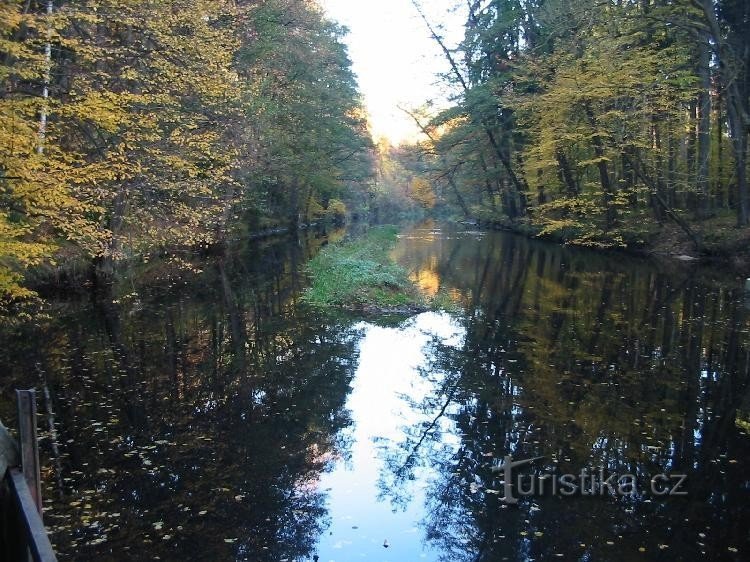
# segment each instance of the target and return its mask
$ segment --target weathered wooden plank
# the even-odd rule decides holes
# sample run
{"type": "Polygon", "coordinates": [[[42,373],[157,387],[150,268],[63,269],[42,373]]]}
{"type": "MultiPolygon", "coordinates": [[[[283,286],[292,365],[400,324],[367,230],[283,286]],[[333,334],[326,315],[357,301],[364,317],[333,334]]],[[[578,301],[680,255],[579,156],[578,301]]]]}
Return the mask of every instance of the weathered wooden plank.
{"type": "Polygon", "coordinates": [[[17,444],[5,426],[0,421],[0,479],[4,475],[8,468],[20,465],[20,459],[17,444]]]}
{"type": "Polygon", "coordinates": [[[21,519],[27,535],[29,549],[34,562],[56,562],[57,558],[54,552],[45,528],[23,473],[16,468],[11,468],[7,474],[7,479],[21,515],[21,519]]]}
{"type": "Polygon", "coordinates": [[[34,389],[28,390],[16,390],[18,411],[19,437],[20,446],[21,466],[32,496],[40,514],[42,513],[42,503],[40,469],[37,435],[37,424],[36,393],[34,389]]]}

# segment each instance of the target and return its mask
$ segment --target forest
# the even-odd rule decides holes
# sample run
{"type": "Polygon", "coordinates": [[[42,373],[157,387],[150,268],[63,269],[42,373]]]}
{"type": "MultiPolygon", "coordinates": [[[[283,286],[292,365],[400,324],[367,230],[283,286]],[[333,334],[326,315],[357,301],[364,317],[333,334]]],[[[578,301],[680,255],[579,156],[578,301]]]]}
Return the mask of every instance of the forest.
{"type": "Polygon", "coordinates": [[[750,0],[14,0],[0,0],[0,475],[0,560],[28,560],[27,545],[49,538],[49,549],[70,561],[169,560],[497,562],[539,560],[750,560],[750,206],[747,179],[750,120],[750,0]],[[380,93],[416,92],[414,100],[387,104],[414,135],[389,135],[370,86],[382,69],[380,93]],[[567,475],[601,475],[573,497],[548,489],[510,497],[524,481],[562,483],[567,475]],[[685,479],[687,496],[661,496],[648,487],[663,477],[685,479]],[[613,477],[634,476],[632,490],[598,494],[613,477]],[[363,50],[387,65],[362,65],[363,50]],[[17,434],[24,454],[19,464],[13,443],[17,434]]]}
{"type": "Polygon", "coordinates": [[[103,0],[61,2],[20,0],[0,3],[0,83],[0,298],[6,306],[31,294],[24,284],[24,274],[35,266],[68,267],[73,263],[94,266],[99,273],[111,273],[118,262],[176,248],[200,248],[218,244],[230,237],[283,225],[299,226],[323,218],[338,219],[363,207],[368,196],[372,144],[347,53],[341,41],[343,29],[326,19],[317,3],[300,0],[262,0],[258,1],[190,0],[174,2],[103,0]]]}
{"type": "Polygon", "coordinates": [[[177,249],[206,249],[247,234],[355,219],[388,221],[424,213],[596,248],[660,248],[668,253],[740,255],[750,245],[747,147],[750,128],[750,4],[743,0],[469,0],[462,42],[448,45],[440,25],[412,0],[420,32],[430,35],[444,57],[446,72],[441,78],[448,102],[404,108],[422,132],[421,141],[393,146],[385,139],[371,139],[367,115],[344,43],[346,29],[328,19],[318,2],[309,0],[182,0],[175,2],[104,0],[9,0],[0,5],[0,308],[7,311],[34,296],[33,287],[74,267],[110,277],[119,263],[177,249]]]}
{"type": "Polygon", "coordinates": [[[429,104],[410,113],[427,137],[421,146],[433,185],[453,211],[464,217],[580,245],[595,247],[643,247],[666,235],[682,237],[699,253],[734,252],[748,247],[747,145],[750,128],[750,5],[746,0],[491,0],[469,0],[464,40],[455,48],[445,41],[439,22],[430,21],[417,1],[412,2],[447,61],[444,81],[454,104],[436,113],[429,104]]]}

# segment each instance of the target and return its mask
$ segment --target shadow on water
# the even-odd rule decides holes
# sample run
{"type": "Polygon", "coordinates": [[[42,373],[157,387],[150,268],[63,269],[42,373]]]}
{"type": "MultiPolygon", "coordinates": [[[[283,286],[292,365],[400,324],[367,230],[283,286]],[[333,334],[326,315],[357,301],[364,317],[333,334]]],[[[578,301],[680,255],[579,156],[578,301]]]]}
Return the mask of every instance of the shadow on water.
{"type": "Polygon", "coordinates": [[[132,269],[107,293],[88,300],[57,300],[50,318],[0,334],[3,388],[2,420],[12,419],[12,389],[17,386],[47,387],[39,405],[43,439],[46,515],[56,548],[68,560],[258,560],[423,560],[468,561],[572,559],[582,560],[745,559],[750,551],[750,372],[750,318],[741,281],[719,272],[653,264],[645,260],[572,250],[499,233],[482,233],[424,225],[405,231],[393,253],[425,293],[447,295],[461,312],[423,314],[409,319],[366,320],[313,312],[298,303],[305,286],[304,265],[329,237],[281,238],[239,247],[218,258],[161,260],[132,269]],[[633,474],[646,487],[652,474],[686,473],[688,497],[565,497],[541,494],[509,507],[502,502],[503,482],[491,469],[508,453],[517,459],[544,457],[519,473],[543,476],[602,466],[611,472],[633,474]]]}
{"type": "Polygon", "coordinates": [[[405,436],[386,453],[382,492],[399,502],[398,490],[416,467],[430,467],[438,477],[429,486],[422,528],[444,560],[525,560],[554,558],[590,560],[681,559],[745,559],[750,548],[750,441],[748,437],[750,410],[750,322],[739,280],[698,270],[660,269],[642,260],[570,250],[498,233],[444,232],[420,229],[405,235],[395,257],[410,268],[415,281],[447,291],[463,304],[464,343],[459,347],[434,340],[423,372],[437,374],[433,391],[413,408],[449,418],[456,444],[447,449],[444,431],[429,432],[433,426],[405,428],[405,436]],[[516,460],[544,456],[532,469],[537,475],[575,473],[586,467],[602,467],[609,472],[637,475],[641,489],[650,489],[650,476],[664,472],[687,474],[687,497],[565,497],[546,495],[521,500],[518,507],[508,507],[498,498],[504,486],[490,468],[510,453],[516,460]]]}
{"type": "Polygon", "coordinates": [[[14,385],[47,385],[51,402],[39,403],[41,413],[54,412],[59,458],[55,458],[45,442],[46,523],[53,529],[55,546],[65,558],[84,560],[99,559],[281,560],[307,556],[326,522],[323,496],[315,484],[330,458],[345,448],[338,432],[352,422],[344,405],[356,358],[356,333],[348,328],[325,323],[313,314],[299,315],[294,308],[305,282],[300,273],[305,263],[328,238],[280,239],[239,249],[225,257],[198,263],[156,263],[89,302],[56,302],[52,320],[3,336],[4,419],[12,419],[10,390],[14,385]]]}

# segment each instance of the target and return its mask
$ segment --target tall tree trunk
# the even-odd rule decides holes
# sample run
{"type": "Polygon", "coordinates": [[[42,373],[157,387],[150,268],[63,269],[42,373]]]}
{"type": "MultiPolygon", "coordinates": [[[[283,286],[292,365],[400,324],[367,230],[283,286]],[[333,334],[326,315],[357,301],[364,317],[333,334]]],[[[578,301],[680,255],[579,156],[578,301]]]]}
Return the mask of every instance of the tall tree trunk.
{"type": "Polygon", "coordinates": [[[470,213],[463,197],[460,192],[452,172],[447,177],[449,183],[463,214],[464,218],[469,219],[470,217],[470,213]]]}
{"type": "Polygon", "coordinates": [[[696,207],[696,216],[703,219],[709,215],[709,174],[711,109],[710,89],[711,85],[710,72],[710,60],[711,56],[708,33],[701,33],[698,44],[699,49],[698,73],[700,81],[700,89],[697,100],[698,123],[697,144],[696,190],[697,196],[696,207]]]}
{"type": "Polygon", "coordinates": [[[290,199],[289,212],[289,226],[294,232],[300,227],[300,202],[299,183],[296,177],[292,179],[290,186],[290,191],[289,195],[290,199]]]}
{"type": "Polygon", "coordinates": [[[108,282],[110,281],[115,269],[115,263],[122,258],[123,245],[121,237],[124,223],[128,208],[128,188],[127,184],[122,184],[119,189],[113,200],[111,213],[108,223],[108,229],[111,237],[105,254],[99,262],[96,271],[97,275],[101,276],[108,282]]]}
{"type": "MultiPolygon", "coordinates": [[[[663,144],[661,138],[661,131],[659,125],[659,119],[657,114],[652,114],[652,133],[656,156],[655,170],[656,180],[656,191],[661,198],[669,201],[671,198],[666,193],[664,177],[664,167],[662,153],[663,144]]],[[[655,197],[651,195],[650,200],[656,220],[661,224],[664,219],[664,210],[662,205],[658,203],[655,197]]],[[[668,174],[672,172],[673,160],[671,142],[671,133],[668,143],[668,150],[670,151],[669,160],[669,165],[670,169],[668,174]]],[[[668,131],[671,130],[668,123],[668,131]]]]}
{"type": "Polygon", "coordinates": [[[53,0],[48,0],[46,4],[47,28],[47,38],[45,46],[45,73],[42,91],[42,104],[40,112],[37,153],[44,154],[47,131],[48,106],[49,92],[51,77],[52,55],[52,48],[51,44],[52,36],[52,26],[51,19],[53,14],[54,6],[53,0]]]}
{"type": "MultiPolygon", "coordinates": [[[[496,206],[494,193],[492,187],[489,175],[489,170],[482,152],[481,150],[478,155],[481,168],[483,173],[484,178],[485,189],[490,202],[490,206],[493,212],[496,210],[496,206]]],[[[508,214],[508,210],[505,208],[506,214],[508,214]]]]}
{"type": "Polygon", "coordinates": [[[224,198],[221,222],[217,226],[217,230],[216,234],[217,238],[217,242],[224,242],[228,237],[232,215],[233,205],[235,197],[235,190],[234,186],[231,182],[227,182],[224,194],[224,198]]]}
{"type": "Polygon", "coordinates": [[[674,133],[674,128],[670,120],[667,130],[668,132],[668,157],[666,183],[666,191],[663,197],[670,207],[674,207],[676,203],[677,161],[678,153],[678,143],[674,133]]]}
{"type": "Polygon", "coordinates": [[[744,227],[750,224],[749,216],[750,208],[750,204],[748,191],[746,170],[747,166],[747,154],[748,138],[746,133],[735,133],[733,141],[736,164],[736,171],[738,192],[737,203],[737,223],[738,227],[744,227]]]}
{"type": "MultiPolygon", "coordinates": [[[[699,0],[708,24],[720,65],[719,77],[725,100],[732,138],[732,142],[735,158],[737,189],[737,225],[741,228],[750,224],[750,204],[746,174],[747,154],[747,141],[750,124],[750,114],[749,102],[740,85],[741,80],[735,74],[739,72],[748,73],[747,68],[741,68],[743,62],[747,57],[747,53],[735,53],[726,40],[719,25],[717,17],[712,0],[699,0]],[[737,61],[738,56],[743,60],[737,61]]],[[[750,49],[747,37],[741,37],[745,50],[750,49]]],[[[746,4],[745,11],[749,10],[746,4]]]]}
{"type": "MultiPolygon", "coordinates": [[[[696,182],[695,166],[696,162],[697,128],[697,102],[694,100],[689,103],[688,116],[689,126],[686,143],[686,158],[687,180],[687,185],[692,189],[696,182]]],[[[696,209],[694,192],[687,190],[683,195],[682,199],[677,206],[690,208],[691,209],[696,209]]]]}
{"type": "Polygon", "coordinates": [[[592,143],[597,161],[597,168],[599,172],[600,179],[603,195],[603,202],[605,210],[606,231],[612,230],[616,220],[616,210],[614,207],[614,194],[606,160],[605,153],[604,144],[600,135],[596,133],[597,125],[593,111],[589,105],[585,105],[584,109],[591,127],[594,132],[592,139],[592,143]]]}
{"type": "Polygon", "coordinates": [[[566,188],[567,196],[573,198],[577,196],[579,191],[570,168],[570,165],[562,149],[558,148],[555,153],[560,175],[566,188]]]}
{"type": "Polygon", "coordinates": [[[715,183],[716,203],[720,208],[726,208],[727,202],[725,195],[725,187],[723,179],[724,172],[723,167],[723,120],[722,97],[721,89],[717,87],[716,108],[716,131],[717,153],[717,170],[715,183]]]}

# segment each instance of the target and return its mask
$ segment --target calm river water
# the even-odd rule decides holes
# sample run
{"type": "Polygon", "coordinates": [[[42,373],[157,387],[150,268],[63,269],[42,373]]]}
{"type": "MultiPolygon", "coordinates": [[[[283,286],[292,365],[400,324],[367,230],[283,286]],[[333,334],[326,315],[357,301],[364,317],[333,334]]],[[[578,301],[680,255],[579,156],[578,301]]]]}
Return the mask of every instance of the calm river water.
{"type": "Polygon", "coordinates": [[[715,270],[563,248],[502,233],[477,232],[427,223],[403,230],[393,254],[427,295],[439,295],[447,311],[384,318],[310,310],[299,302],[306,285],[304,266],[321,245],[344,234],[254,242],[219,257],[161,259],[133,266],[112,289],[55,298],[48,318],[0,332],[2,381],[1,419],[14,426],[12,388],[38,387],[46,520],[62,560],[91,560],[414,561],[587,560],[750,560],[750,307],[741,278],[715,270]],[[549,483],[564,475],[599,474],[632,475],[638,492],[563,495],[550,489],[523,497],[515,481],[549,483]],[[661,497],[650,492],[652,477],[685,474],[684,495],[661,497]],[[514,469],[511,490],[518,504],[504,502],[504,473],[493,471],[507,454],[518,460],[542,457],[514,469]]]}

